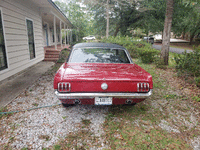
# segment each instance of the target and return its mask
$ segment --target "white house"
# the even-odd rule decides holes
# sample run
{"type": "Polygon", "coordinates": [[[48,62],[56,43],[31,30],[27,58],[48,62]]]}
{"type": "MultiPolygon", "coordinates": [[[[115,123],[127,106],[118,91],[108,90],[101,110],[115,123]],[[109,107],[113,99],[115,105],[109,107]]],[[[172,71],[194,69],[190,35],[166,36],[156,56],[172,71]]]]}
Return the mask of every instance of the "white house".
{"type": "Polygon", "coordinates": [[[51,58],[48,57],[48,52],[54,51],[58,51],[58,52],[68,46],[69,36],[62,41],[62,29],[71,29],[74,27],[67,18],[57,6],[50,0],[0,0],[0,81],[1,81],[31,66],[43,60],[55,60],[58,58],[53,58],[56,55],[49,55],[51,58]],[[46,52],[46,58],[44,57],[46,52]],[[64,43],[63,41],[68,41],[64,43]]]}

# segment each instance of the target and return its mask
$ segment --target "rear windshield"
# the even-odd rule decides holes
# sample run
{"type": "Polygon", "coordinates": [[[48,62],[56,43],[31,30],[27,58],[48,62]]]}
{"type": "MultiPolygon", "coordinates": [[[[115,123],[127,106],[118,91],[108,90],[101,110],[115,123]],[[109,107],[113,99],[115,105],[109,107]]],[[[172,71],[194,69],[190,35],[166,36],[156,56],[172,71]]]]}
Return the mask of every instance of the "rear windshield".
{"type": "Polygon", "coordinates": [[[69,62],[76,63],[130,63],[130,62],[127,55],[125,51],[121,49],[115,49],[93,48],[76,48],[78,49],[74,49],[70,57],[69,62]]]}

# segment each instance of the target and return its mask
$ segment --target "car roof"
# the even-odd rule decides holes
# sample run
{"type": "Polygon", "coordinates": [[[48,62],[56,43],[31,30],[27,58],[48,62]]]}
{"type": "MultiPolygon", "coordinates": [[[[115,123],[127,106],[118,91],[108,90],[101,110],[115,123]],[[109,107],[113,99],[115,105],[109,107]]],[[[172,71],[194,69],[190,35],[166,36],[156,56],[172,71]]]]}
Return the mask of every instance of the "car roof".
{"type": "Polygon", "coordinates": [[[126,49],[124,47],[116,44],[106,43],[94,43],[90,42],[92,43],[79,43],[74,45],[73,48],[77,48],[90,47],[95,47],[110,48],[117,48],[126,49]]]}

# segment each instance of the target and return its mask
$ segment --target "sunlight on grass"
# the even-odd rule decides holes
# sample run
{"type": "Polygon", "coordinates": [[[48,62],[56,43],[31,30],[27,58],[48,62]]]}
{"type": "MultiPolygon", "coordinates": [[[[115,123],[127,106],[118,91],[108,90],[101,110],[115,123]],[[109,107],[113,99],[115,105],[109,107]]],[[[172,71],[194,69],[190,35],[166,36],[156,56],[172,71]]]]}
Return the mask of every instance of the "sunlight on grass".
{"type": "Polygon", "coordinates": [[[120,106],[113,106],[111,109],[111,114],[108,115],[104,124],[104,128],[106,132],[106,137],[109,142],[111,149],[134,149],[138,150],[143,149],[189,149],[189,146],[180,138],[174,137],[170,134],[158,127],[153,126],[157,124],[162,117],[161,113],[156,108],[153,113],[152,111],[151,113],[147,110],[151,109],[153,109],[148,106],[143,104],[139,104],[134,107],[120,106]],[[118,118],[118,121],[116,121],[116,118],[118,118]],[[147,129],[145,125],[149,127],[147,129]]]}

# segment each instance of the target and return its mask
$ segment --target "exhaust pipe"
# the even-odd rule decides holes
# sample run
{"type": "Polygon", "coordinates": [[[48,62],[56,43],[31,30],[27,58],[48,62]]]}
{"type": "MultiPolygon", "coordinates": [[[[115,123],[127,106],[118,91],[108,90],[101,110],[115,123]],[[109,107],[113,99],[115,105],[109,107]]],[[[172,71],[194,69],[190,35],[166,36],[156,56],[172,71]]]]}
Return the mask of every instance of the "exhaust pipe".
{"type": "Polygon", "coordinates": [[[131,104],[132,102],[132,100],[128,100],[130,99],[126,100],[125,104],[126,103],[127,104],[131,104]]]}
{"type": "Polygon", "coordinates": [[[80,104],[80,100],[76,99],[74,103],[76,104],[74,105],[76,105],[80,104]]]}

